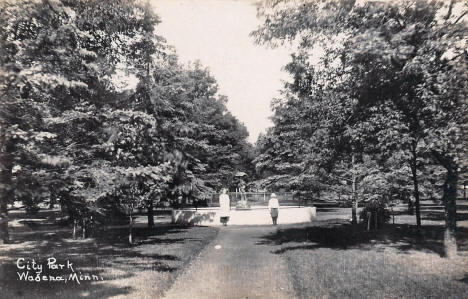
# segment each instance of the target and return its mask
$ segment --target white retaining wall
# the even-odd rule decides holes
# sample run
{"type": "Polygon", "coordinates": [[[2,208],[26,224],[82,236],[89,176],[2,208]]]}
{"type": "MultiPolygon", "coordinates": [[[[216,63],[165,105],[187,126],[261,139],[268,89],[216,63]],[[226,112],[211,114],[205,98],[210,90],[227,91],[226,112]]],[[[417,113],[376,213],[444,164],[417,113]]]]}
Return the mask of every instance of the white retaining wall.
{"type": "MultiPolygon", "coordinates": [[[[173,210],[172,215],[172,223],[199,225],[206,226],[212,226],[221,225],[220,220],[220,213],[219,208],[201,208],[197,209],[189,209],[173,210]]],[[[266,207],[253,207],[249,210],[231,210],[228,225],[261,225],[272,224],[272,220],[269,211],[266,207]]],[[[292,207],[286,206],[279,209],[278,224],[284,224],[303,223],[310,222],[316,215],[316,207],[292,207]]]]}

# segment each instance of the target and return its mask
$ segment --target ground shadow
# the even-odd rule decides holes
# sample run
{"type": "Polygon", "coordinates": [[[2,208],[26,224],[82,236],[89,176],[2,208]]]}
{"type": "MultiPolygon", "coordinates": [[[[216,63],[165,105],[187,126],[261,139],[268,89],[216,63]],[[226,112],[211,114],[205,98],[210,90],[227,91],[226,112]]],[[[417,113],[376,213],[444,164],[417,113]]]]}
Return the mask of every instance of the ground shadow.
{"type": "Polygon", "coordinates": [[[121,287],[105,282],[97,284],[91,283],[97,281],[110,280],[104,274],[103,269],[96,269],[81,271],[77,268],[74,272],[70,270],[52,270],[44,266],[40,276],[49,279],[52,277],[56,278],[60,276],[67,280],[67,282],[49,281],[29,281],[26,277],[20,280],[19,275],[28,272],[29,276],[36,277],[36,272],[32,271],[23,271],[18,269],[16,263],[11,263],[3,262],[0,266],[0,287],[3,298],[83,298],[91,296],[94,298],[107,298],[112,296],[125,295],[132,293],[132,287],[121,287]]]}
{"type": "Polygon", "coordinates": [[[316,212],[340,212],[340,209],[336,207],[316,207],[316,212]]]}
{"type": "Polygon", "coordinates": [[[467,284],[468,284],[468,274],[465,274],[464,278],[460,279],[459,281],[464,283],[467,284]]]}
{"type": "Polygon", "coordinates": [[[204,222],[214,222],[214,217],[215,219],[216,212],[211,212],[205,211],[202,213],[196,210],[179,210],[182,212],[177,214],[175,221],[178,224],[184,225],[185,224],[198,225],[204,222]]]}
{"type": "MultiPolygon", "coordinates": [[[[72,240],[70,227],[59,227],[47,222],[43,224],[28,224],[26,228],[11,230],[12,245],[0,246],[0,254],[2,258],[0,265],[0,291],[3,295],[8,294],[13,298],[67,298],[72,294],[72,298],[88,297],[97,298],[105,298],[133,293],[133,287],[121,287],[111,281],[130,278],[140,271],[173,272],[181,270],[186,261],[173,254],[156,253],[154,246],[160,244],[165,246],[194,240],[201,241],[187,233],[188,227],[168,225],[155,227],[151,230],[146,227],[135,227],[133,233],[136,241],[134,245],[128,245],[128,227],[124,225],[116,226],[109,226],[96,233],[93,238],[72,240]],[[34,258],[37,263],[47,264],[47,258],[52,257],[63,263],[69,261],[75,265],[75,272],[102,277],[103,281],[96,284],[91,281],[84,281],[80,283],[32,282],[20,280],[17,274],[18,270],[16,262],[20,256],[30,260],[34,258]]],[[[43,275],[67,276],[71,273],[68,271],[50,273],[43,271],[43,275]]]]}
{"type": "MultiPolygon", "coordinates": [[[[444,221],[445,217],[444,212],[443,210],[439,211],[432,211],[424,213],[421,218],[422,220],[439,221],[444,221]]],[[[464,221],[468,220],[468,213],[457,213],[457,221],[464,221]]]]}
{"type": "MultiPolygon", "coordinates": [[[[334,220],[316,222],[306,225],[280,228],[274,233],[261,237],[257,244],[262,244],[283,245],[274,253],[282,253],[293,250],[300,249],[333,248],[334,249],[343,250],[357,248],[367,250],[389,247],[395,248],[404,253],[413,250],[438,253],[436,254],[443,255],[443,227],[432,225],[425,225],[419,232],[414,225],[402,224],[387,224],[383,229],[367,231],[361,226],[354,234],[352,226],[347,220],[334,220]],[[374,245],[381,245],[377,247],[374,245]]],[[[468,228],[459,228],[458,232],[459,246],[459,251],[467,251],[468,228]]]]}

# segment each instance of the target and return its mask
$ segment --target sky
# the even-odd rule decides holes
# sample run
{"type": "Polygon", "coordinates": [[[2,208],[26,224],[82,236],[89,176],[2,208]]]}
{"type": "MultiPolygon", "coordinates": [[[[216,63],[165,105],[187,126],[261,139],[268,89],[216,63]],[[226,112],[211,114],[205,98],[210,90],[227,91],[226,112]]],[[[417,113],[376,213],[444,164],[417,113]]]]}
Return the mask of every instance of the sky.
{"type": "Polygon", "coordinates": [[[219,87],[219,93],[228,96],[227,108],[246,126],[249,132],[249,141],[254,144],[260,132],[265,132],[267,127],[273,125],[269,119],[272,114],[270,106],[271,100],[279,95],[279,91],[282,87],[282,81],[288,78],[282,68],[289,60],[289,51],[285,48],[272,49],[262,45],[255,45],[253,38],[249,36],[250,32],[256,29],[260,22],[256,16],[256,10],[255,1],[249,0],[153,0],[152,5],[156,13],[163,22],[157,26],[157,33],[166,38],[168,43],[174,46],[179,56],[181,62],[186,63],[198,60],[204,65],[217,80],[219,87]]]}

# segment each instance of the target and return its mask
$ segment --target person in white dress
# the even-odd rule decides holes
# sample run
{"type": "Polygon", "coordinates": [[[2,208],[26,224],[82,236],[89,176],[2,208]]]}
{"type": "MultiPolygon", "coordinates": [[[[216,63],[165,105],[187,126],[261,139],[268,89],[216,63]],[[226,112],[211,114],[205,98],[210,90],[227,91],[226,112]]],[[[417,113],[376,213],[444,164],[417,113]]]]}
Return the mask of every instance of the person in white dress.
{"type": "Polygon", "coordinates": [[[228,221],[229,221],[230,211],[230,199],[226,189],[224,188],[223,188],[219,197],[220,211],[220,222],[225,226],[226,226],[228,221]]]}
{"type": "Polygon", "coordinates": [[[277,225],[277,220],[279,212],[279,203],[275,193],[273,193],[272,192],[271,197],[268,203],[268,208],[270,212],[271,218],[272,216],[273,225],[277,225]]]}

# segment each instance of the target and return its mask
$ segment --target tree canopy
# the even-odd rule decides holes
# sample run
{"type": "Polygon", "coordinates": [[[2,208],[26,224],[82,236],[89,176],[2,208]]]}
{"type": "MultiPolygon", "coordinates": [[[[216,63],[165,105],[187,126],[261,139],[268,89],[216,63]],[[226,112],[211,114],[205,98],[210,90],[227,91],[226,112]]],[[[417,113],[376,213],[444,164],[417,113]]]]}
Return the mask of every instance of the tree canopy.
{"type": "MultiPolygon", "coordinates": [[[[302,175],[315,176],[315,189],[321,186],[319,178],[324,174],[329,188],[336,184],[335,173],[344,167],[349,169],[348,179],[359,180],[363,191],[365,181],[384,181],[387,190],[392,190],[395,174],[405,174],[410,178],[416,203],[417,226],[420,226],[419,201],[421,185],[434,178],[440,182],[440,176],[426,175],[439,167],[445,168],[445,176],[442,180],[448,232],[455,232],[455,205],[458,170],[466,143],[463,138],[468,114],[466,98],[467,90],[467,7],[464,1],[436,1],[413,0],[388,2],[372,1],[265,1],[258,11],[264,23],[252,34],[258,42],[274,46],[287,42],[291,43],[295,50],[286,69],[291,75],[293,82],[286,84],[283,97],[274,108],[274,126],[265,137],[263,153],[256,161],[260,170],[269,165],[275,168],[272,173],[285,182],[290,178],[298,178],[302,175]],[[359,171],[361,178],[356,177],[357,167],[359,171]],[[283,163],[276,163],[274,159],[280,159],[283,163]]],[[[402,191],[408,185],[408,179],[397,183],[402,191]]]]}
{"type": "Polygon", "coordinates": [[[178,62],[176,52],[155,30],[160,21],[149,4],[128,0],[80,0],[76,1],[60,0],[14,0],[0,3],[0,92],[1,160],[0,192],[1,239],[8,241],[7,212],[14,202],[22,202],[25,207],[33,212],[41,202],[59,203],[68,210],[71,217],[89,217],[97,211],[103,212],[96,207],[110,204],[119,207],[127,214],[135,207],[147,207],[152,210],[154,203],[170,203],[179,192],[198,200],[229,182],[231,174],[246,167],[249,150],[246,128],[226,109],[226,97],[218,94],[216,81],[204,67],[197,63],[191,66],[185,66],[178,62]],[[128,81],[136,81],[136,88],[131,88],[128,81]]]}

